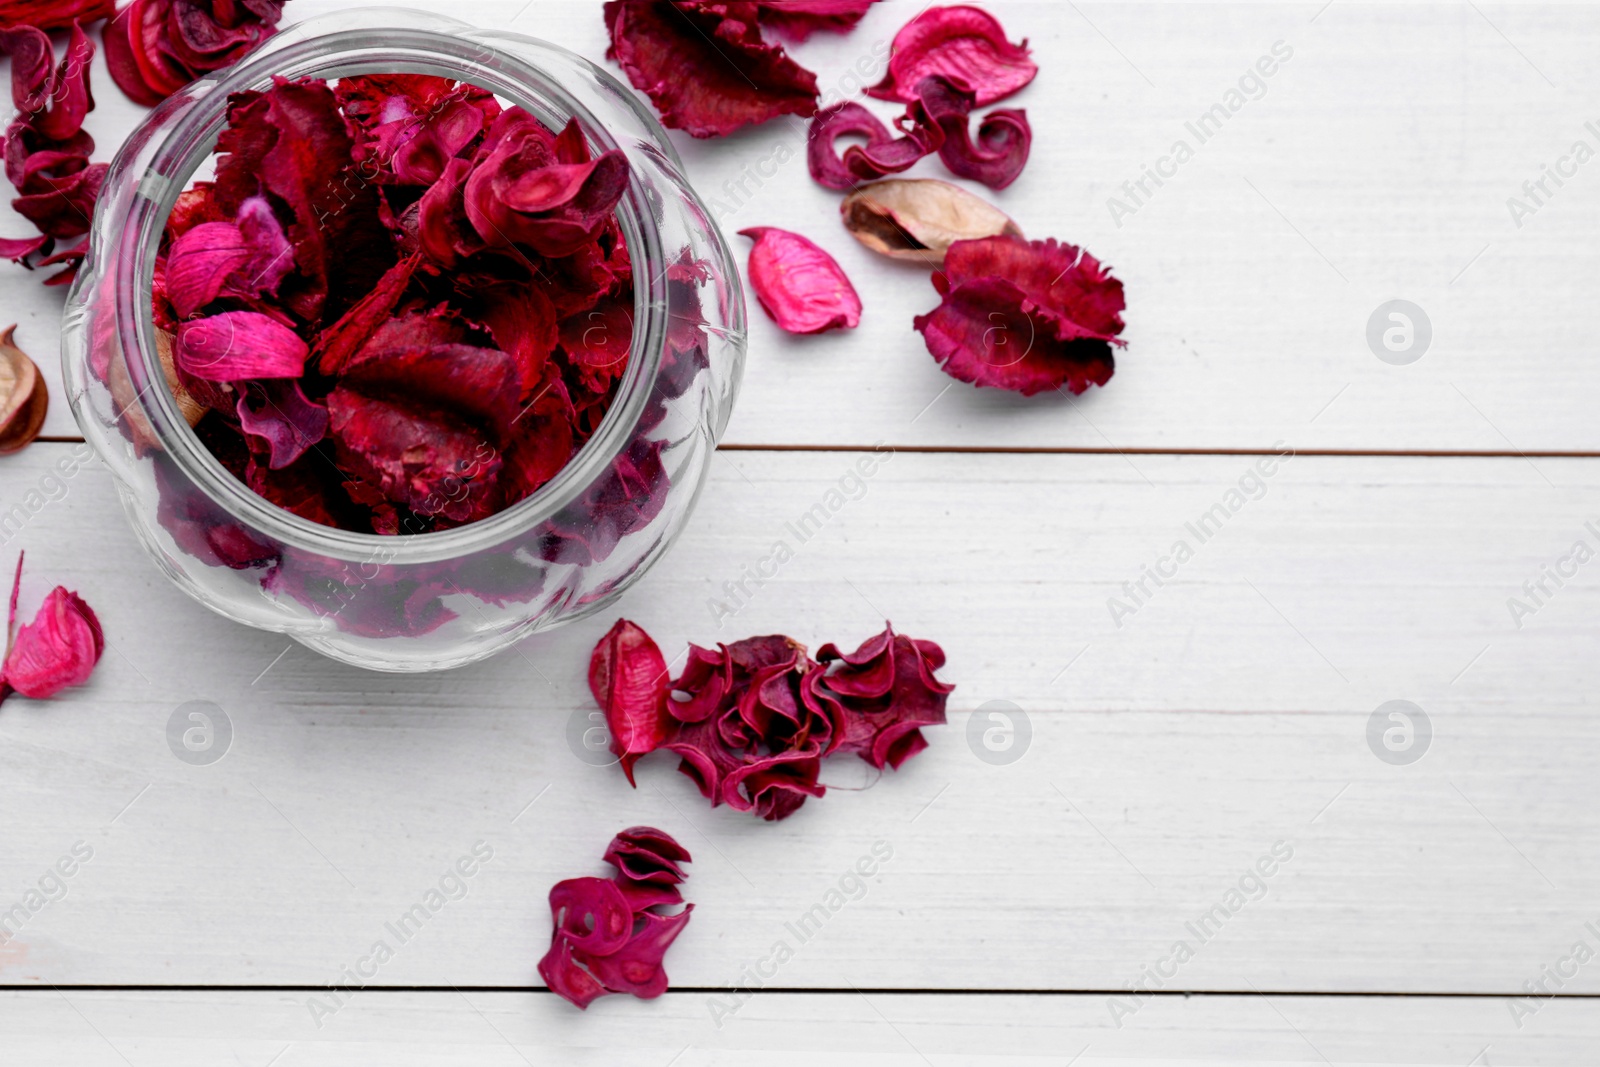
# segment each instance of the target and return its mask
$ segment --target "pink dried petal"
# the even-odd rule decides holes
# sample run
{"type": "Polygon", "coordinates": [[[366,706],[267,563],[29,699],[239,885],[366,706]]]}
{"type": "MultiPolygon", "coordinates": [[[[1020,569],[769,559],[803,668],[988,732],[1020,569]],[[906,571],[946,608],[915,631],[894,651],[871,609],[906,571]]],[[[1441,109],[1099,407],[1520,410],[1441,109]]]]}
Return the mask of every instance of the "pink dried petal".
{"type": "Polygon", "coordinates": [[[932,278],[944,301],[932,312],[913,320],[933,356],[951,376],[978,385],[1011,389],[1029,395],[1063,386],[1076,395],[1092,384],[1104,384],[1113,372],[1112,345],[1121,345],[1123,287],[1091,254],[1053,240],[1030,242],[1014,236],[1003,236],[954,243],[947,252],[945,270],[932,278]]]}
{"type": "Polygon", "coordinates": [[[919,727],[944,723],[947,696],[954,686],[938,681],[934,672],[945,663],[943,651],[934,642],[918,641],[895,633],[891,627],[863,643],[855,652],[845,655],[830,643],[818,651],[820,662],[836,664],[823,683],[838,697],[846,718],[846,737],[839,751],[853,752],[876,768],[896,767],[927,746],[919,727]]]}
{"type": "Polygon", "coordinates": [[[969,116],[974,104],[973,94],[942,76],[930,76],[917,84],[918,99],[908,110],[908,118],[918,129],[937,128],[942,132],[937,147],[942,161],[953,174],[981,182],[995,189],[1005,188],[1018,177],[1026,164],[1031,146],[1031,130],[1023,110],[997,109],[981,119],[976,144],[969,133],[969,116]]]}
{"type": "Polygon", "coordinates": [[[635,785],[632,768],[639,758],[661,746],[667,735],[669,721],[666,710],[668,669],[659,648],[644,630],[628,620],[620,619],[593,649],[587,678],[592,694],[606,717],[612,752],[619,757],[630,784],[635,785]]]}
{"type": "Polygon", "coordinates": [[[329,420],[328,409],[307,399],[298,379],[270,379],[246,383],[239,393],[237,413],[243,432],[266,442],[269,454],[268,467],[275,470],[286,467],[326,436],[329,420]]]}
{"type": "Polygon", "coordinates": [[[268,315],[249,311],[233,311],[179,324],[175,354],[177,365],[187,374],[202,380],[224,382],[263,378],[299,378],[310,350],[294,331],[268,315]]]}
{"type": "Polygon", "coordinates": [[[858,325],[862,306],[856,291],[836,261],[826,252],[803,236],[772,227],[753,227],[739,232],[755,241],[749,259],[750,282],[764,311],[783,329],[791,333],[812,334],[835,328],[853,328],[858,325]]]}
{"type": "Polygon", "coordinates": [[[664,831],[649,826],[637,826],[619,832],[608,846],[603,856],[604,861],[618,868],[619,874],[626,881],[670,885],[675,885],[684,881],[686,877],[679,864],[691,861],[692,857],[677,841],[664,831]]]}
{"type": "Polygon", "coordinates": [[[790,59],[781,47],[764,42],[754,19],[760,10],[752,3],[709,4],[608,0],[603,11],[611,43],[606,56],[620,65],[635,88],[647,93],[668,128],[682,129],[696,137],[723,136],[749,124],[762,123],[785,114],[809,116],[815,112],[818,89],[815,75],[790,59]]]}
{"type": "Polygon", "coordinates": [[[962,82],[975,93],[978,106],[986,105],[1018,91],[1032,81],[1039,68],[1030,59],[1026,39],[1018,45],[1008,42],[1003,28],[993,16],[976,7],[960,6],[929,8],[899,31],[893,42],[886,76],[880,83],[865,90],[872,97],[909,103],[916,99],[918,82],[930,75],[940,75],[962,82]]]}
{"type": "Polygon", "coordinates": [[[633,931],[634,915],[615,883],[606,878],[585,877],[559,881],[549,892],[549,901],[557,935],[570,941],[573,947],[583,952],[603,955],[617,951],[627,943],[633,931]]]}
{"type": "MultiPolygon", "coordinates": [[[[95,613],[76,593],[58,585],[48,594],[32,622],[17,630],[0,667],[0,702],[11,690],[33,699],[49,698],[63,689],[85,683],[104,650],[103,632],[95,613]]],[[[14,623],[23,562],[19,554],[8,614],[8,636],[14,623]]]]}
{"type": "Polygon", "coordinates": [[[851,30],[877,0],[761,0],[759,19],[793,39],[803,41],[814,31],[821,30],[844,32],[851,30]]]}

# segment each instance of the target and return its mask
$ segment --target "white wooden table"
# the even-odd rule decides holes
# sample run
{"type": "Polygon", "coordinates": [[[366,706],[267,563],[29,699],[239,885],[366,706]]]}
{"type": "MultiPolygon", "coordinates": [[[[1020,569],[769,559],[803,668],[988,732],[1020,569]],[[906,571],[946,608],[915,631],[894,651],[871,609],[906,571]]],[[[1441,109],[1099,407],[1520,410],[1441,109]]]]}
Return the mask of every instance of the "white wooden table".
{"type": "MultiPolygon", "coordinates": [[[[46,704],[15,699],[0,710],[0,914],[77,847],[93,854],[0,950],[0,1062],[151,1065],[648,1064],[1299,1063],[1578,1064],[1600,1055],[1600,727],[1600,562],[1587,564],[1520,620],[1507,604],[1581,540],[1600,550],[1600,370],[1596,366],[1600,162],[1589,161],[1518,222],[1507,203],[1582,140],[1600,149],[1600,8],[1566,4],[1116,5],[989,2],[1009,30],[1032,41],[1042,74],[1020,98],[1036,128],[1034,160],[999,201],[1031,234],[1085,243],[1127,282],[1129,346],[1110,385],[1075,401],[980,393],[941,374],[909,324],[936,301],[925,271],[874,260],[835,225],[836,196],[808,180],[796,127],[773,124],[715,143],[678,142],[707,193],[786,144],[797,157],[721,212],[727,230],[765,223],[804,231],[837,255],[867,303],[859,331],[792,340],[755,310],[743,396],[690,531],[620,607],[668,648],[781,630],[815,645],[863,638],[883,621],[944,644],[957,691],[928,752],[878,781],[835,760],[830,795],[775,826],[706,805],[668,759],[642,764],[639,788],[573,754],[565,730],[592,706],[583,679],[588,650],[613,617],[572,626],[461,672],[423,677],[369,675],[212,616],[166,582],[133,543],[104,470],[91,464],[4,546],[28,551],[30,596],[63,581],[100,611],[110,646],[90,685],[46,704]],[[579,1014],[539,985],[552,882],[595,870],[608,836],[637,822],[662,825],[691,848],[695,918],[668,958],[674,991],[652,1003],[612,997],[579,1014]],[[875,444],[894,459],[720,631],[706,601],[875,444]],[[1278,41],[1293,55],[1165,185],[1119,220],[1107,206],[1278,41]],[[494,859],[359,991],[336,1002],[326,991],[477,841],[494,859]],[[1118,621],[1107,605],[1263,459],[1295,451],[1164,586],[1118,621]],[[726,993],[878,841],[894,849],[879,875],[747,1001],[726,993]],[[227,756],[205,767],[180,762],[167,745],[168,718],[191,699],[215,703],[234,730],[227,756]],[[1368,318],[1395,298],[1424,309],[1433,339],[1410,365],[1382,361],[1367,344],[1368,318]],[[1432,724],[1422,759],[1391,763],[1368,745],[1369,718],[1388,700],[1412,701],[1432,724]],[[985,762],[967,727],[992,700],[1020,708],[1031,735],[1014,763],[985,762]],[[1238,900],[1198,938],[1190,925],[1238,900]]],[[[61,295],[15,270],[0,277],[7,319],[56,384],[47,440],[0,462],[0,512],[32,488],[77,439],[52,361],[61,295]]],[[[440,10],[546,37],[597,59],[605,48],[598,4],[434,1],[440,10]]],[[[828,87],[920,7],[891,0],[846,38],[819,35],[795,51],[828,87]]],[[[98,67],[92,129],[107,155],[138,117],[98,67]]],[[[294,0],[295,19],[328,5],[294,0]]]]}

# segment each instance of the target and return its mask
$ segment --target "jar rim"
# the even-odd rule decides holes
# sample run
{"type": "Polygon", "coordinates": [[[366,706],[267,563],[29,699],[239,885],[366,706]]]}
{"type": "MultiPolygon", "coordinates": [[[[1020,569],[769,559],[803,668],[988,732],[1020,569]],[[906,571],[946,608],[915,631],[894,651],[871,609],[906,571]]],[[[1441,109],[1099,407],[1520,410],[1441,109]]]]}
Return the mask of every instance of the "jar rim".
{"type": "MultiPolygon", "coordinates": [[[[604,473],[628,444],[650,398],[666,351],[667,264],[648,188],[635,168],[614,213],[633,264],[634,314],[628,366],[600,426],[555,475],[526,498],[490,516],[448,530],[416,534],[363,533],[316,523],[274,504],[232,474],[203,443],[179,411],[157,354],[151,294],[156,254],[171,208],[194,174],[212,154],[225,121],[228,94],[269,86],[274,78],[403,72],[440,74],[478,85],[521,106],[547,124],[576,117],[591,145],[602,152],[620,148],[632,159],[639,147],[619,143],[585,105],[523,56],[495,48],[492,39],[514,39],[519,49],[548,50],[583,64],[616,88],[618,98],[643,111],[611,74],[555,44],[505,31],[486,32],[454,18],[387,7],[362,13],[384,17],[382,29],[319,31],[318,23],[344,23],[339,12],[307,19],[276,36],[239,63],[179,91],[189,106],[157,146],[142,177],[124,230],[123,251],[132,254],[131,269],[117,271],[116,321],[130,376],[151,430],[185,475],[231,516],[284,545],[351,562],[381,557],[396,564],[433,562],[457,557],[515,538],[549,521],[604,473]]],[[[676,154],[654,117],[644,113],[668,157],[677,164],[676,154]]],[[[126,163],[121,154],[112,164],[112,175],[126,163]]]]}

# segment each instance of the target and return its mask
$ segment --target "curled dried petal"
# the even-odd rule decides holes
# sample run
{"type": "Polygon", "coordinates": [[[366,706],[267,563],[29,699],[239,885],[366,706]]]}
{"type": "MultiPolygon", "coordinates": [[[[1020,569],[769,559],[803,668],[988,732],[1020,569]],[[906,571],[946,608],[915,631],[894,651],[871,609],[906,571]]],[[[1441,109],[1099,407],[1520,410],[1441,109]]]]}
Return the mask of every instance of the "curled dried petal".
{"type": "Polygon", "coordinates": [[[893,42],[886,76],[880,83],[865,90],[872,97],[909,103],[916,99],[918,82],[930,75],[941,75],[962,82],[975,93],[979,107],[1011,95],[1031,82],[1039,68],[1030,60],[1026,39],[1018,45],[1007,41],[1004,29],[993,16],[978,8],[963,5],[929,8],[899,31],[893,42]]]}
{"type": "Polygon", "coordinates": [[[115,10],[115,0],[0,0],[0,25],[13,26],[24,24],[43,30],[66,29],[75,22],[89,24],[112,16],[115,10]]]}
{"type": "Polygon", "coordinates": [[[12,325],[0,334],[0,454],[18,451],[33,441],[41,431],[48,409],[48,389],[38,367],[14,342],[13,336],[16,326],[12,325]]]}
{"type": "Polygon", "coordinates": [[[953,242],[1007,234],[1022,237],[1021,229],[999,209],[966,190],[946,182],[930,179],[889,179],[861,187],[843,199],[840,209],[844,227],[867,248],[893,258],[942,265],[947,250],[953,242]]]}
{"type": "Polygon", "coordinates": [[[826,187],[843,190],[853,188],[859,181],[870,180],[906,170],[928,154],[940,148],[944,136],[941,127],[933,122],[907,123],[904,135],[897,138],[867,109],[853,102],[844,102],[819,112],[809,128],[807,152],[808,168],[813,178],[826,187]],[[836,145],[838,138],[847,136],[860,136],[868,139],[865,145],[851,145],[840,157],[836,145]]]}
{"type": "Polygon", "coordinates": [[[762,307],[781,328],[791,333],[812,334],[836,328],[853,328],[858,325],[862,306],[856,291],[833,257],[805,237],[773,227],[754,227],[739,232],[755,241],[749,260],[750,281],[762,307]]]}
{"type": "Polygon", "coordinates": [[[604,861],[618,868],[619,876],[628,881],[668,885],[677,885],[687,878],[679,864],[691,861],[690,853],[670,835],[659,829],[647,826],[637,826],[619,832],[608,846],[603,856],[604,861]]]}
{"type": "Polygon", "coordinates": [[[844,707],[848,733],[839,751],[854,752],[876,768],[897,767],[927,745],[919,727],[944,723],[947,697],[954,687],[937,679],[934,672],[944,664],[944,653],[937,644],[899,635],[887,623],[885,631],[867,640],[852,653],[846,655],[830,644],[819,650],[818,660],[835,665],[823,682],[844,707]]]}
{"type": "Polygon", "coordinates": [[[668,667],[657,645],[640,626],[621,618],[593,649],[587,676],[591,692],[605,714],[612,752],[618,756],[630,784],[634,784],[632,768],[639,758],[661,746],[666,738],[670,719],[667,712],[668,667]]]}
{"type": "Polygon", "coordinates": [[[977,180],[997,190],[1008,186],[1019,176],[1027,161],[1031,146],[1031,130],[1023,110],[999,109],[981,119],[975,144],[969,130],[969,116],[975,102],[974,95],[962,85],[942,76],[931,75],[917,84],[917,100],[908,108],[907,119],[917,127],[936,127],[942,132],[937,147],[942,162],[957,176],[977,180]]]}

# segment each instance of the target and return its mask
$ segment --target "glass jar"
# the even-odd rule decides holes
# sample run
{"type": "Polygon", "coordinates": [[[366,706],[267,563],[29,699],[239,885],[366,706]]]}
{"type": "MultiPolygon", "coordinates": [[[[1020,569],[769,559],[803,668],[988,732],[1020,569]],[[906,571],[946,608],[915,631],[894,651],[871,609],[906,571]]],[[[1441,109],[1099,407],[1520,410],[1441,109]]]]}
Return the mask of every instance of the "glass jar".
{"type": "Polygon", "coordinates": [[[184,88],[152,112],[113,161],[96,208],[89,253],[69,294],[63,325],[63,364],[69,399],[82,432],[111,469],[128,518],[146,550],[179,586],[210,609],[246,625],[283,633],[326,656],[376,670],[422,672],[482,659],[530,634],[600,611],[643,575],[682,532],[736,395],[745,347],[743,293],[727,244],[682,173],[682,164],[658,122],[629,90],[597,66],[555,45],[434,15],[399,9],[359,9],[317,17],[286,28],[237,65],[184,88]],[[176,198],[210,156],[225,123],[229,93],[269,87],[274,76],[327,78],[384,71],[440,75],[482,87],[558,129],[575,117],[595,154],[619,148],[631,164],[630,186],[615,211],[634,266],[635,308],[630,360],[602,425],[558,474],[529,497],[489,518],[441,532],[387,536],[349,532],[305,520],[253,493],[206,449],[178,409],[157,349],[151,302],[152,273],[164,225],[176,198]]]}

